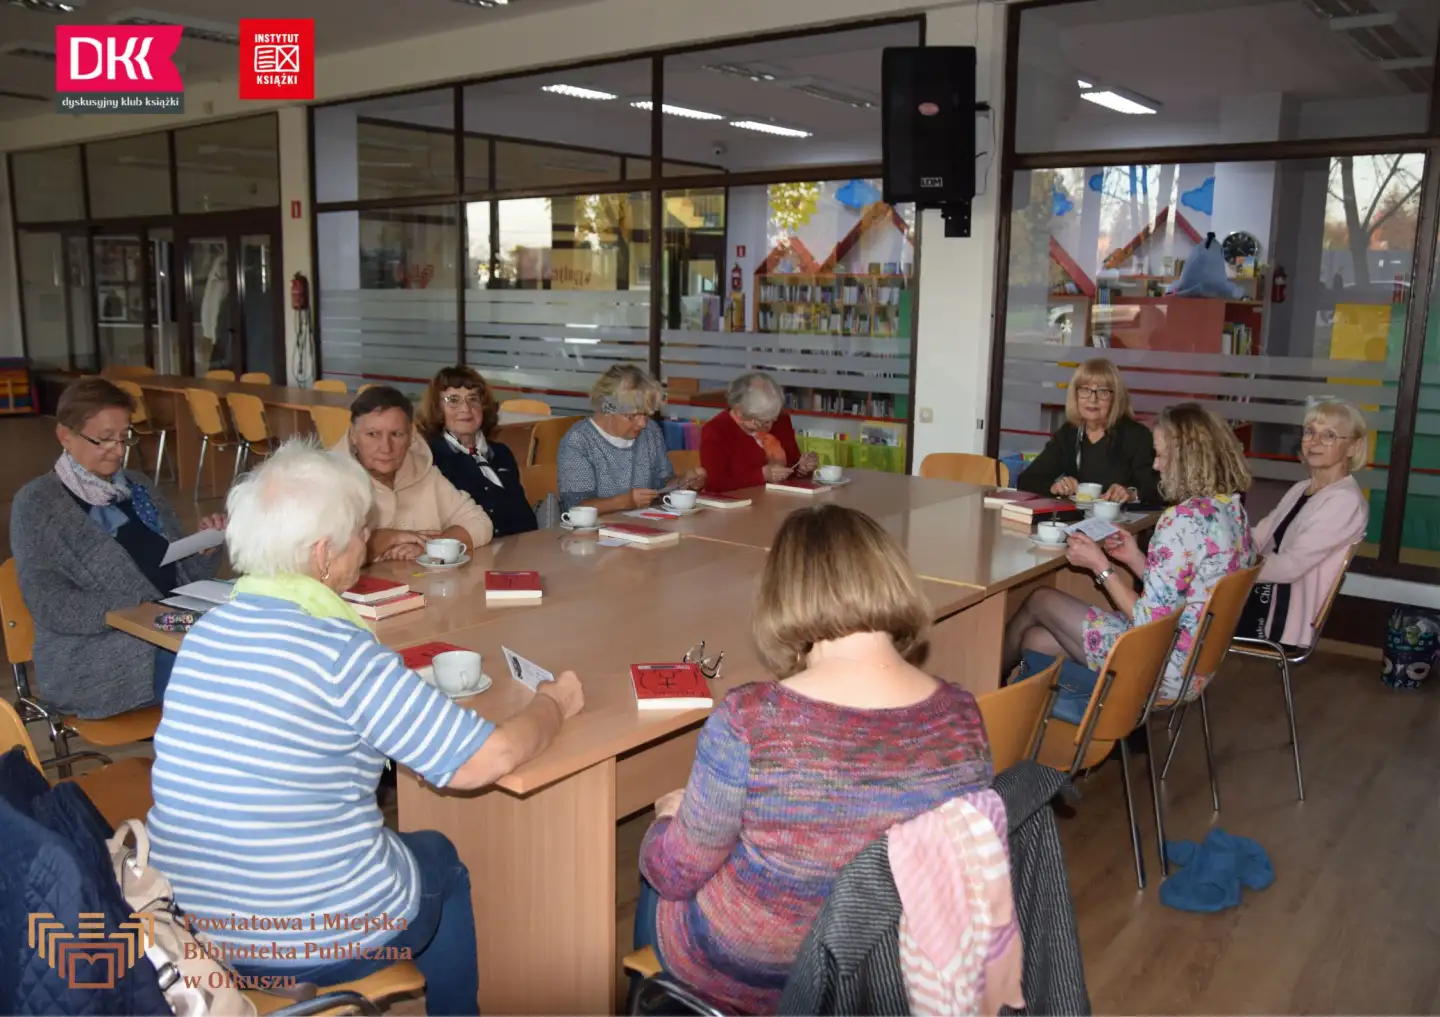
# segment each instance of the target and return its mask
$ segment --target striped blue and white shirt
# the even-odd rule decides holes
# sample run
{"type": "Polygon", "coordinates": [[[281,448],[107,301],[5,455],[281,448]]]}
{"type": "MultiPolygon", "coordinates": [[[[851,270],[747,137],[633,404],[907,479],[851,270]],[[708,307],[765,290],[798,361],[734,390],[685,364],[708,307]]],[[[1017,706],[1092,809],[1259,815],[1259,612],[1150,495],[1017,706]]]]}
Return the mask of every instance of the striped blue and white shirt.
{"type": "Polygon", "coordinates": [[[405,667],[400,656],[348,621],[311,617],[289,601],[246,594],[206,614],[186,636],[175,664],[155,742],[153,805],[147,820],[153,863],[172,881],[176,902],[227,956],[247,966],[309,966],[358,957],[352,950],[384,944],[417,915],[420,879],[414,859],[399,838],[384,828],[375,790],[387,756],[407,766],[436,786],[444,786],[488,738],[495,725],[457,705],[405,667]]]}

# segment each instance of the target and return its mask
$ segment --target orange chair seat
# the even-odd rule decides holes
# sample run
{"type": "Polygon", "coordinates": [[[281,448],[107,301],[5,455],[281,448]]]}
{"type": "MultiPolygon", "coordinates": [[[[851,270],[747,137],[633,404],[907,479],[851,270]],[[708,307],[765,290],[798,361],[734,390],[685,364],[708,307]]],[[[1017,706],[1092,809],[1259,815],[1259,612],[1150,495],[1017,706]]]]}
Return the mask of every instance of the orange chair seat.
{"type": "Polygon", "coordinates": [[[117,746],[129,744],[153,737],[161,719],[161,708],[157,705],[133,710],[117,716],[100,720],[91,720],[74,717],[65,718],[66,725],[92,744],[102,746],[117,746]]]}
{"type": "Polygon", "coordinates": [[[133,757],[118,760],[108,765],[84,772],[68,780],[79,785],[112,828],[129,819],[144,819],[152,806],[151,777],[152,759],[133,757]]]}
{"type": "Polygon", "coordinates": [[[628,954],[622,959],[622,964],[625,971],[645,977],[652,977],[661,973],[663,969],[653,948],[647,946],[628,954]]]}

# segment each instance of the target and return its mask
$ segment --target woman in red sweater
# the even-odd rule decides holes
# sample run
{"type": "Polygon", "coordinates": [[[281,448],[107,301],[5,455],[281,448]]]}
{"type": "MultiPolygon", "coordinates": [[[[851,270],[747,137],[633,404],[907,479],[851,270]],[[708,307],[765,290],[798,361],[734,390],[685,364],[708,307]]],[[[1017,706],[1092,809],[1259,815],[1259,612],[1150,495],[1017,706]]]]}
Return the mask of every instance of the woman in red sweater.
{"type": "Polygon", "coordinates": [[[730,385],[727,392],[728,412],[717,414],[702,427],[700,452],[702,465],[708,476],[707,489],[718,493],[782,480],[792,475],[809,476],[818,467],[818,456],[813,453],[800,454],[789,415],[784,412],[783,396],[780,388],[766,373],[754,372],[740,375],[730,385]]]}

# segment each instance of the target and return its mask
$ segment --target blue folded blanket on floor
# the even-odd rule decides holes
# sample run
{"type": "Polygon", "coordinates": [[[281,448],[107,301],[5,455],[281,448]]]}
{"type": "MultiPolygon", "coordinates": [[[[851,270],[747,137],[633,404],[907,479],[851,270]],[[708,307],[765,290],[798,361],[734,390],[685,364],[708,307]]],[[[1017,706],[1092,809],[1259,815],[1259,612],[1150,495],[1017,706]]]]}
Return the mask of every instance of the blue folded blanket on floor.
{"type": "Polygon", "coordinates": [[[1219,828],[1210,831],[1201,843],[1190,841],[1166,841],[1166,848],[1170,861],[1182,868],[1160,885],[1161,904],[1180,910],[1196,912],[1214,912],[1239,905],[1243,889],[1260,890],[1269,886],[1274,880],[1273,867],[1264,848],[1252,839],[1230,834],[1219,828]]]}

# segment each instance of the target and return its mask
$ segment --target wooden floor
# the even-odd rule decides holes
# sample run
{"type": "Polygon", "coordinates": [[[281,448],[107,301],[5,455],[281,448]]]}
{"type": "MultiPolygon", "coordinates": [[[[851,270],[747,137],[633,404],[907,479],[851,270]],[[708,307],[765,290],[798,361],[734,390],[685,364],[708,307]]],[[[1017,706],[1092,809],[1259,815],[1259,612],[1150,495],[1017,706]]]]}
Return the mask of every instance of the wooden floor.
{"type": "MultiPolygon", "coordinates": [[[[1195,915],[1169,910],[1158,903],[1158,872],[1143,755],[1133,761],[1150,886],[1136,891],[1118,770],[1112,762],[1081,782],[1077,815],[1061,825],[1095,1013],[1248,1014],[1434,1013],[1440,1008],[1440,967],[1432,960],[1440,932],[1440,869],[1430,852],[1440,840],[1440,705],[1432,692],[1399,693],[1381,684],[1378,662],[1324,652],[1295,674],[1295,691],[1306,770],[1307,801],[1297,803],[1278,679],[1272,669],[1254,662],[1229,661],[1210,691],[1223,811],[1212,814],[1197,716],[1191,718],[1165,790],[1171,839],[1201,839],[1212,824],[1256,839],[1269,851],[1277,876],[1270,889],[1248,895],[1240,907],[1217,915],[1195,915]]],[[[54,462],[53,423],[39,420],[0,419],[0,557],[8,556],[9,503],[18,487],[54,462]]],[[[629,944],[636,888],[635,859],[649,813],[635,817],[619,828],[619,943],[629,944]]],[[[195,503],[166,486],[165,491],[188,524],[196,517],[195,503]]],[[[396,1012],[420,1012],[412,1001],[396,1012]]]]}

